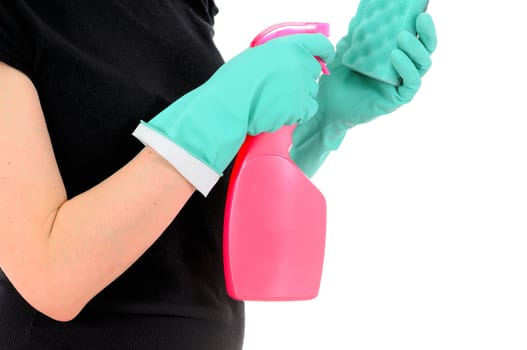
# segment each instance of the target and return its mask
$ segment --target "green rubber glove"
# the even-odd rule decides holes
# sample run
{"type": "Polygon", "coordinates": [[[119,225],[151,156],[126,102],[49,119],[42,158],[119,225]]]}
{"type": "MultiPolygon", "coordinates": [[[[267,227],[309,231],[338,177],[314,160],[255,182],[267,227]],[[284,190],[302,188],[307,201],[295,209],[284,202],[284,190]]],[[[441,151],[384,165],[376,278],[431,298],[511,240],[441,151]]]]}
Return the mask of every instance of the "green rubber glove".
{"type": "Polygon", "coordinates": [[[264,132],[276,131],[283,126],[302,122],[313,116],[318,108],[316,97],[318,86],[317,80],[321,73],[321,66],[313,56],[318,56],[329,62],[334,58],[334,48],[330,41],[322,34],[298,34],[275,39],[256,47],[247,49],[227,62],[205,83],[177,100],[148,122],[142,121],[133,134],[142,142],[155,150],[166,159],[190,182],[206,196],[238,151],[247,135],[254,135],[264,132]]]}
{"type": "Polygon", "coordinates": [[[332,63],[327,64],[331,74],[322,76],[319,82],[319,92],[317,97],[319,108],[315,116],[305,123],[298,125],[293,134],[293,145],[290,153],[292,158],[307,176],[313,176],[322,164],[330,152],[336,150],[340,145],[349,129],[360,124],[366,123],[382,115],[389,114],[405,104],[411,101],[421,86],[421,79],[431,66],[431,60],[430,56],[435,49],[437,42],[436,31],[431,16],[426,13],[421,13],[417,16],[416,23],[417,37],[407,31],[401,31],[397,37],[398,48],[393,50],[390,57],[391,63],[402,79],[401,85],[397,86],[380,81],[355,72],[343,63],[343,57],[347,52],[353,39],[351,35],[356,24],[352,18],[349,28],[348,34],[338,42],[336,56],[332,63]]]}

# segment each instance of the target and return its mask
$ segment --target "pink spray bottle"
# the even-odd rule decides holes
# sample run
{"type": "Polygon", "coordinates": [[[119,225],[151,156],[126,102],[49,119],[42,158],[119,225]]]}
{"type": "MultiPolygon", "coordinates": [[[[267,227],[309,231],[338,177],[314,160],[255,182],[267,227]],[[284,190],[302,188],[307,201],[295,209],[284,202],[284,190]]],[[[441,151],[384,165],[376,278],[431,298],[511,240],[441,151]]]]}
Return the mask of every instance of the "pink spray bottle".
{"type": "MultiPolygon", "coordinates": [[[[255,136],[248,136],[235,160],[228,191],[225,215],[223,244],[225,280],[228,294],[234,299],[243,300],[268,301],[302,300],[313,299],[318,295],[324,258],[326,226],[326,203],[323,195],[288,156],[295,125],[284,127],[274,133],[265,133],[255,136]]],[[[329,24],[310,22],[286,22],[269,27],[260,33],[251,43],[252,48],[276,37],[298,33],[320,33],[329,36],[329,24]]],[[[323,60],[317,57],[322,66],[323,74],[329,74],[323,60]]]]}

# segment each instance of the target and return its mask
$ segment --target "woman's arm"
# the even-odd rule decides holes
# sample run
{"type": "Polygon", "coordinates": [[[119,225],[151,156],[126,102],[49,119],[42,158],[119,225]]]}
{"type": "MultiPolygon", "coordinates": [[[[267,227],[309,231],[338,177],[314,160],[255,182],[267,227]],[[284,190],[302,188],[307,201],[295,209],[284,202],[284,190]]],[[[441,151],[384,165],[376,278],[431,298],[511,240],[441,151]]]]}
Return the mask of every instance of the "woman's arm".
{"type": "Polygon", "coordinates": [[[145,252],[161,234],[195,190],[170,164],[149,148],[145,148],[125,166],[100,184],[74,198],[68,199],[54,156],[37,92],[29,79],[18,71],[0,62],[0,266],[18,291],[32,306],[52,318],[62,321],[70,320],[78,314],[85,304],[122,273],[145,252]]]}

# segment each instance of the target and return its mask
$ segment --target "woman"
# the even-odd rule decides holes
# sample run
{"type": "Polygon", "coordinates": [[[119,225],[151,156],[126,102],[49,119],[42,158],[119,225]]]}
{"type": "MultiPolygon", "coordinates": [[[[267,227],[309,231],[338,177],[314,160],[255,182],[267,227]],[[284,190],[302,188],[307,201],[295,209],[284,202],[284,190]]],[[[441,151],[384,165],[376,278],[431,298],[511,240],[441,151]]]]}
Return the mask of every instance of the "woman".
{"type": "MultiPolygon", "coordinates": [[[[225,64],[213,41],[213,22],[217,9],[212,0],[190,1],[71,1],[4,0],[0,5],[0,237],[0,349],[241,349],[243,341],[244,317],[243,303],[227,297],[224,286],[221,244],[224,205],[231,161],[247,133],[255,134],[314,118],[320,102],[316,100],[320,67],[314,55],[331,63],[334,53],[331,43],[320,34],[298,35],[273,40],[268,45],[246,50],[225,64]]],[[[330,150],[318,147],[315,153],[326,154],[330,150]]]]}

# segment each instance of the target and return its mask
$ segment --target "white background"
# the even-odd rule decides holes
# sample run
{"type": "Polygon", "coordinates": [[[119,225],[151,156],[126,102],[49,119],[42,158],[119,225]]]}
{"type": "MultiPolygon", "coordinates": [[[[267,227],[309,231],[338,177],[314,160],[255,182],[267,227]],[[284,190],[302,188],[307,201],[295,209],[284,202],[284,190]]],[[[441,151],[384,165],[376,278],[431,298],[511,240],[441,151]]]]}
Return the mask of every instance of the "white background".
{"type": "MultiPolygon", "coordinates": [[[[439,41],[432,68],[423,80],[422,88],[412,102],[393,113],[351,130],[338,152],[333,153],[313,180],[324,193],[328,204],[328,234],[325,264],[320,294],[315,300],[289,303],[247,303],[246,349],[359,349],[450,349],[527,349],[527,191],[526,56],[527,15],[519,1],[503,0],[499,2],[477,1],[432,0],[428,8],[436,25],[439,41]]],[[[243,50],[258,32],[269,25],[285,21],[321,21],[331,23],[331,40],[334,44],[345,33],[348,22],[355,12],[358,1],[341,0],[309,1],[282,1],[217,0],[220,11],[216,19],[216,42],[226,59],[243,50]]]]}

